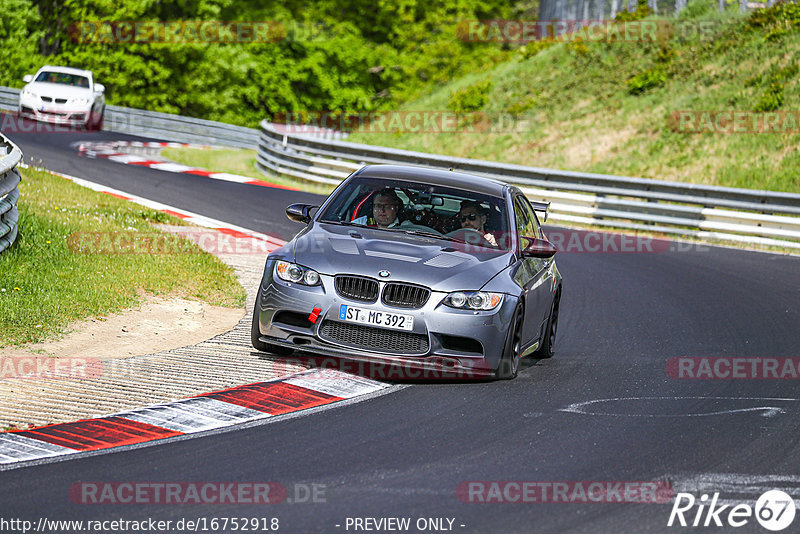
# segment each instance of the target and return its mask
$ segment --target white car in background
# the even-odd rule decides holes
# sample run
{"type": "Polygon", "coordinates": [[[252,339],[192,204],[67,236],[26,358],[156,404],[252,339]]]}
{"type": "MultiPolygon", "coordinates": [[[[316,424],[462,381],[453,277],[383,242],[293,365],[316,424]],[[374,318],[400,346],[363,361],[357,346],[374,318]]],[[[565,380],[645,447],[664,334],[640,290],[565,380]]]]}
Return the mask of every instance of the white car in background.
{"type": "Polygon", "coordinates": [[[44,66],[34,75],[27,75],[22,79],[27,83],[20,93],[19,112],[21,116],[40,121],[77,126],[83,126],[88,129],[101,129],[105,107],[104,85],[94,82],[92,71],[68,67],[44,66]]]}

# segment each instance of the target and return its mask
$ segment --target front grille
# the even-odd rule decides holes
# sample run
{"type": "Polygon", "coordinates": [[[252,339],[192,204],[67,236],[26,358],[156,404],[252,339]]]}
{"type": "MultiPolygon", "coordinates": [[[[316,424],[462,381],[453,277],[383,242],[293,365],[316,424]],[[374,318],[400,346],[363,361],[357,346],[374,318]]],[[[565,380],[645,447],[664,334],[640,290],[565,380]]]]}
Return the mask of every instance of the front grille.
{"type": "Polygon", "coordinates": [[[52,102],[52,98],[50,97],[45,96],[41,96],[41,100],[45,102],[52,102]]]}
{"type": "Polygon", "coordinates": [[[335,279],[335,287],[338,294],[343,297],[354,300],[365,302],[376,302],[378,295],[378,281],[368,278],[353,276],[337,276],[335,279]]]}
{"type": "Polygon", "coordinates": [[[420,308],[426,303],[431,293],[429,289],[421,286],[403,283],[388,283],[383,290],[382,299],[385,305],[404,308],[420,308]]]}
{"type": "Polygon", "coordinates": [[[428,336],[426,335],[385,329],[326,320],[323,324],[320,333],[321,337],[341,343],[364,349],[406,354],[425,354],[429,349],[428,336]]]}
{"type": "Polygon", "coordinates": [[[66,104],[67,100],[68,99],[64,99],[56,98],[55,101],[55,103],[60,104],[66,104]]]}

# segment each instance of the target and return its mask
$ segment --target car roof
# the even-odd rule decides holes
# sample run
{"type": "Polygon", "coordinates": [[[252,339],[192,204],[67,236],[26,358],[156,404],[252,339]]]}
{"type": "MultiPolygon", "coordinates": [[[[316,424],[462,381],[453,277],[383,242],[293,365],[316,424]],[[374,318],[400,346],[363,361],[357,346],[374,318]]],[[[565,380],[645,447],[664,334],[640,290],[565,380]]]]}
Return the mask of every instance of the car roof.
{"type": "Polygon", "coordinates": [[[46,71],[64,73],[71,74],[80,75],[88,77],[92,77],[92,72],[88,70],[79,69],[71,67],[45,65],[36,72],[46,71]]]}
{"type": "Polygon", "coordinates": [[[460,172],[405,165],[367,165],[355,173],[358,177],[390,178],[465,189],[479,193],[502,197],[507,184],[501,181],[460,172]]]}

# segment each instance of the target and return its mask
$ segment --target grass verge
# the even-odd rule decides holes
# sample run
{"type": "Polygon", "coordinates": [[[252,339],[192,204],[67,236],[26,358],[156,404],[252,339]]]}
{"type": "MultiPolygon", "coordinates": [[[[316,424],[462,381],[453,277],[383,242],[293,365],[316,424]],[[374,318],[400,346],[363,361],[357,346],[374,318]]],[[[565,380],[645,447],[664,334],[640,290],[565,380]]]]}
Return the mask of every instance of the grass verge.
{"type": "Polygon", "coordinates": [[[214,305],[240,307],[244,305],[245,292],[236,279],[233,270],[189,241],[180,240],[180,244],[166,253],[107,253],[108,248],[94,253],[75,252],[75,237],[92,232],[103,236],[145,233],[149,236],[161,235],[172,244],[178,239],[154,228],[151,223],[182,224],[178,219],[154,210],[86,189],[43,171],[28,169],[23,171],[23,181],[20,186],[20,234],[12,247],[0,255],[0,346],[37,342],[64,333],[71,323],[90,317],[101,317],[138,304],[146,294],[200,299],[214,305]]]}

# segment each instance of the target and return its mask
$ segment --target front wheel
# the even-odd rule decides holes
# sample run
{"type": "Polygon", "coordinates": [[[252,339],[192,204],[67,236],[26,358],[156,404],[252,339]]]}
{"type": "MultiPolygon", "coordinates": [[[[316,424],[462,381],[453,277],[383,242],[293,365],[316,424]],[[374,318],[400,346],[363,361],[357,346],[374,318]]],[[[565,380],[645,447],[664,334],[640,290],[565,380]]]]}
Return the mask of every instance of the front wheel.
{"type": "Polygon", "coordinates": [[[518,304],[513,316],[501,359],[496,372],[497,379],[512,379],[517,377],[519,368],[522,327],[524,315],[522,306],[518,304]]]}
{"type": "Polygon", "coordinates": [[[104,121],[104,108],[98,115],[97,120],[95,126],[95,130],[97,131],[101,131],[103,127],[104,121]]]}
{"type": "Polygon", "coordinates": [[[100,131],[102,128],[104,120],[104,108],[100,112],[96,112],[92,110],[90,110],[88,119],[85,126],[86,130],[91,131],[100,131]]]}

